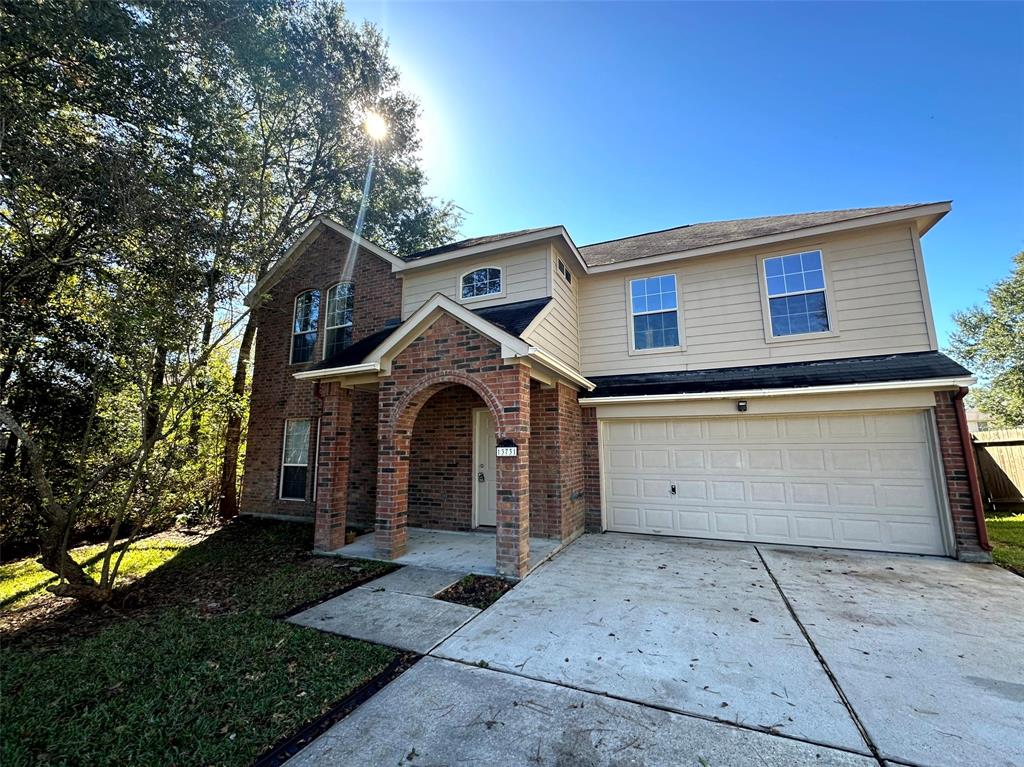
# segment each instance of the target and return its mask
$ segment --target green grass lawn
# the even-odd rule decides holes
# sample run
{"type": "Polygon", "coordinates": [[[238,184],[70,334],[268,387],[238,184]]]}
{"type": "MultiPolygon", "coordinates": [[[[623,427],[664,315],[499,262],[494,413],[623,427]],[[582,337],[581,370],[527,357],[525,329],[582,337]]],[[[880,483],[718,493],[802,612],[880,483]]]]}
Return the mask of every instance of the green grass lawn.
{"type": "MultiPolygon", "coordinates": [[[[57,578],[30,557],[0,566],[0,610],[21,608],[46,592],[45,587],[56,582],[57,578]]],[[[140,541],[131,547],[124,557],[118,575],[119,579],[130,581],[143,576],[168,561],[192,543],[187,537],[173,533],[156,535],[140,541]]],[[[79,563],[86,563],[86,569],[89,574],[98,579],[102,565],[101,558],[107,544],[98,544],[75,548],[71,554],[79,563]]]]}
{"type": "Polygon", "coordinates": [[[1024,576],[1024,514],[987,518],[987,525],[990,541],[993,546],[993,557],[995,562],[1024,576]]]}
{"type": "MultiPolygon", "coordinates": [[[[39,625],[22,625],[2,638],[0,692],[0,761],[3,765],[88,764],[244,765],[383,670],[397,656],[394,650],[286,624],[278,618],[283,612],[385,571],[388,565],[310,556],[312,526],[243,522],[232,524],[191,546],[183,546],[124,595],[113,611],[98,612],[79,608],[47,618],[39,625]]],[[[33,582],[29,565],[16,563],[8,566],[22,585],[4,588],[4,598],[27,591],[33,582]]]]}

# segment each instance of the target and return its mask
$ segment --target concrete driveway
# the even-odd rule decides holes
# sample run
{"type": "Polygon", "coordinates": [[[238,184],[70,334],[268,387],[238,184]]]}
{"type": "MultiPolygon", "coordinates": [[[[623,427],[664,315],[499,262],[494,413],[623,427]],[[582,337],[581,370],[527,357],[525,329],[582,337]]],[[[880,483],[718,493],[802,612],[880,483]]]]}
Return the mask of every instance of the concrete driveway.
{"type": "Polygon", "coordinates": [[[1024,765],[1024,580],[997,568],[928,558],[607,534],[584,536],[447,639],[405,675],[299,755],[301,764],[380,763],[413,754],[410,764],[492,763],[497,764],[804,764],[1024,765]],[[394,723],[366,738],[373,715],[394,723]]]}

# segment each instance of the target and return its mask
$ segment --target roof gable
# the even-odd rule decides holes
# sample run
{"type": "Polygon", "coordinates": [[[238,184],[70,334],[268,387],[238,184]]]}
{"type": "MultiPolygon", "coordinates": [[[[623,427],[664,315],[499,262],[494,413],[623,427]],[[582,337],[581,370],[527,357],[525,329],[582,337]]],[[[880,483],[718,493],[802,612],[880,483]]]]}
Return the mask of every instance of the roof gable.
{"type": "Polygon", "coordinates": [[[312,221],[297,239],[277,261],[264,277],[258,281],[245,298],[246,305],[253,306],[258,297],[267,292],[282,278],[301,255],[325,232],[329,230],[338,234],[359,249],[378,257],[395,267],[404,263],[401,259],[367,240],[358,236],[329,216],[321,215],[312,221]]]}

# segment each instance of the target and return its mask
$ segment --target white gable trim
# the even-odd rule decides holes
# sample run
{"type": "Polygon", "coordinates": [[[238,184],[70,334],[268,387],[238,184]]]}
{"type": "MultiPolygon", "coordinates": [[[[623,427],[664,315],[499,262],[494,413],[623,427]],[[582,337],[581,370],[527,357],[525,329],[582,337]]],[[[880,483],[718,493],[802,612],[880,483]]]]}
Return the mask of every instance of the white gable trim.
{"type": "Polygon", "coordinates": [[[367,356],[364,362],[376,362],[380,364],[382,373],[390,373],[390,361],[403,350],[444,314],[449,314],[462,323],[489,338],[501,347],[501,355],[503,359],[528,355],[530,347],[527,342],[507,332],[441,293],[437,293],[409,317],[398,329],[367,356]]]}
{"type": "Polygon", "coordinates": [[[267,273],[246,296],[245,301],[246,306],[252,306],[257,298],[276,284],[301,253],[326,229],[331,229],[358,246],[388,262],[392,267],[392,271],[397,271],[404,263],[401,259],[367,240],[363,239],[328,215],[322,215],[314,219],[267,273]]]}

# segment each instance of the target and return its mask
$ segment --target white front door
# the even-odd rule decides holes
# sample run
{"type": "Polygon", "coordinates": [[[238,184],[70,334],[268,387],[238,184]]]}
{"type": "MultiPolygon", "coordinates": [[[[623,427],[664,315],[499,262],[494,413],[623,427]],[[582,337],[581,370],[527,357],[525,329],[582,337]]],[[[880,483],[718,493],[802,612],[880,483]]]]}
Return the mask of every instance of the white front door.
{"type": "Polygon", "coordinates": [[[496,526],[496,428],[492,415],[487,408],[474,410],[474,477],[473,482],[474,526],[496,526]]]}

